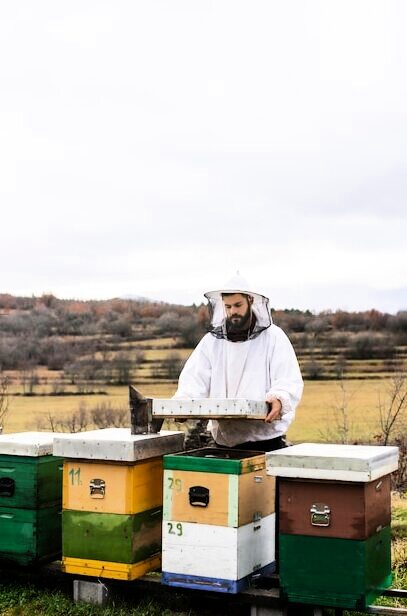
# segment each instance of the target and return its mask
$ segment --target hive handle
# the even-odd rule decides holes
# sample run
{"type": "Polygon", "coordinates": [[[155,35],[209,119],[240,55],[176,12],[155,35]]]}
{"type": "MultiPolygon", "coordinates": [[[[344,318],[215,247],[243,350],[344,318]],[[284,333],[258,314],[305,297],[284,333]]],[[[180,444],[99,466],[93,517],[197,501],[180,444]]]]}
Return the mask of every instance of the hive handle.
{"type": "Polygon", "coordinates": [[[209,489],[203,486],[192,486],[189,490],[189,502],[191,506],[206,507],[208,506],[210,498],[209,489]]]}
{"type": "Polygon", "coordinates": [[[97,478],[95,478],[90,481],[89,485],[90,497],[92,498],[103,499],[105,496],[106,485],[105,480],[97,478]]]}
{"type": "Polygon", "coordinates": [[[311,526],[326,527],[330,526],[331,520],[331,511],[328,505],[321,503],[314,503],[310,509],[311,521],[311,526]]]}
{"type": "Polygon", "coordinates": [[[0,497],[10,497],[14,496],[15,490],[15,480],[9,477],[1,477],[0,480],[0,497]]]}

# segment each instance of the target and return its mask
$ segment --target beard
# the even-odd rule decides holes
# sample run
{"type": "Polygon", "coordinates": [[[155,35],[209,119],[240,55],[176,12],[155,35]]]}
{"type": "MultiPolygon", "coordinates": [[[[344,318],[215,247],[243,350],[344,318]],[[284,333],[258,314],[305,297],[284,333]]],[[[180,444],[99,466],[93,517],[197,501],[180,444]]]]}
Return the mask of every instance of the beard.
{"type": "Polygon", "coordinates": [[[233,315],[226,319],[227,327],[227,331],[231,333],[237,333],[248,330],[250,326],[251,320],[251,308],[249,305],[244,315],[233,315]]]}

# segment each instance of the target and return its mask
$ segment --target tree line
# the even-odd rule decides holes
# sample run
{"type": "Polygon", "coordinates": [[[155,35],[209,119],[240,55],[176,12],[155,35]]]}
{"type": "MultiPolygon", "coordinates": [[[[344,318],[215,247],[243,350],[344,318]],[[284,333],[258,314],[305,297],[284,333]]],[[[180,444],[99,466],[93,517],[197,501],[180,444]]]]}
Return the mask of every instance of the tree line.
{"type": "MultiPolygon", "coordinates": [[[[39,297],[18,297],[0,293],[0,370],[29,370],[34,366],[46,366],[52,370],[63,370],[71,381],[75,382],[81,374],[108,382],[125,382],[131,367],[144,362],[142,351],[130,355],[123,350],[125,343],[139,343],[152,338],[173,338],[173,348],[193,348],[208,329],[208,313],[205,305],[183,306],[145,300],[117,299],[96,301],[61,300],[50,294],[39,297]]],[[[382,359],[393,360],[407,343],[407,310],[393,315],[373,310],[362,312],[328,311],[317,313],[292,309],[280,310],[272,309],[271,313],[275,323],[283,328],[290,337],[296,350],[308,356],[310,372],[320,357],[335,352],[340,362],[353,359],[382,359]]]]}

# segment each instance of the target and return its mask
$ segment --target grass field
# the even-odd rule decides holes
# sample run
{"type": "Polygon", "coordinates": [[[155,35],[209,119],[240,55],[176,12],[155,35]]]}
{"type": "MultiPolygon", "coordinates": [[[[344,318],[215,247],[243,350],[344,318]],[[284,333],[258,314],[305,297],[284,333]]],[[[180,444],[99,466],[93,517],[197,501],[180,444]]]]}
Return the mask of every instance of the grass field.
{"type": "MultiPolygon", "coordinates": [[[[10,396],[10,409],[5,421],[4,432],[11,432],[43,429],[47,429],[47,418],[49,414],[57,418],[66,417],[77,411],[81,404],[90,409],[98,404],[108,402],[118,408],[128,408],[128,386],[101,387],[108,395],[42,396],[10,396]]],[[[303,398],[297,410],[296,418],[289,430],[288,437],[291,441],[326,441],[326,434],[329,429],[334,431],[336,410],[341,401],[343,393],[339,383],[335,381],[306,381],[303,398]]],[[[344,380],[344,391],[348,400],[348,411],[351,437],[362,441],[372,437],[378,430],[378,404],[379,394],[384,397],[387,384],[385,379],[362,380],[344,380]]],[[[176,382],[157,381],[153,383],[140,384],[139,388],[146,397],[162,398],[171,397],[176,389],[176,382]]]]}
{"type": "Polygon", "coordinates": [[[389,381],[382,379],[372,379],[370,380],[343,380],[343,391],[341,387],[341,383],[336,381],[306,381],[302,400],[297,410],[296,418],[288,432],[289,439],[296,442],[303,441],[326,441],[326,432],[330,430],[335,433],[337,412],[337,408],[341,406],[343,393],[347,401],[347,409],[349,418],[350,438],[364,441],[376,434],[379,427],[378,405],[379,395],[385,396],[389,381]]]}
{"type": "MultiPolygon", "coordinates": [[[[342,383],[333,381],[306,381],[303,398],[297,412],[296,418],[289,430],[288,437],[291,442],[319,442],[327,440],[326,435],[329,431],[334,434],[338,417],[338,410],[345,395],[349,422],[351,438],[362,442],[370,439],[379,429],[378,405],[379,395],[384,398],[388,384],[385,378],[364,380],[347,380],[342,383]]],[[[0,585],[0,615],[11,616],[51,615],[92,616],[98,614],[102,616],[187,616],[195,616],[207,614],[204,609],[195,609],[181,593],[176,594],[176,608],[173,599],[161,597],[146,598],[140,602],[135,602],[123,592],[122,600],[109,608],[98,608],[82,604],[74,605],[69,593],[56,589],[42,588],[37,585],[22,585],[15,581],[4,580],[0,585]]],[[[49,414],[56,418],[69,417],[83,405],[90,410],[98,404],[108,402],[119,409],[128,408],[128,386],[114,387],[100,387],[106,391],[106,395],[44,396],[10,395],[10,409],[5,424],[5,432],[50,429],[46,419],[49,414]]],[[[393,588],[407,588],[407,500],[395,494],[392,499],[393,518],[392,523],[392,566],[394,578],[393,588]]],[[[147,380],[137,385],[145,396],[157,398],[171,397],[176,389],[176,382],[147,380]]],[[[406,607],[406,601],[380,597],[376,603],[397,608],[406,607]]],[[[21,388],[15,385],[12,391],[21,393],[21,388]]],[[[345,616],[351,616],[352,612],[345,612],[345,616]]],[[[210,614],[217,616],[213,609],[210,614]]]]}

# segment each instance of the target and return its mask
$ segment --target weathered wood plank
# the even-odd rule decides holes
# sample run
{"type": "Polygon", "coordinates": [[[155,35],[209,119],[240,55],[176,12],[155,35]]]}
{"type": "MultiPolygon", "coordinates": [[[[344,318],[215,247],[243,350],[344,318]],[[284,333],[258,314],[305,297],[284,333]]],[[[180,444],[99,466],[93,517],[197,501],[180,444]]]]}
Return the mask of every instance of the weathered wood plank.
{"type": "Polygon", "coordinates": [[[152,414],[156,417],[203,418],[227,418],[231,419],[236,418],[246,418],[264,420],[268,411],[267,403],[262,400],[234,399],[203,398],[201,399],[153,399],[152,406],[152,414]]]}

